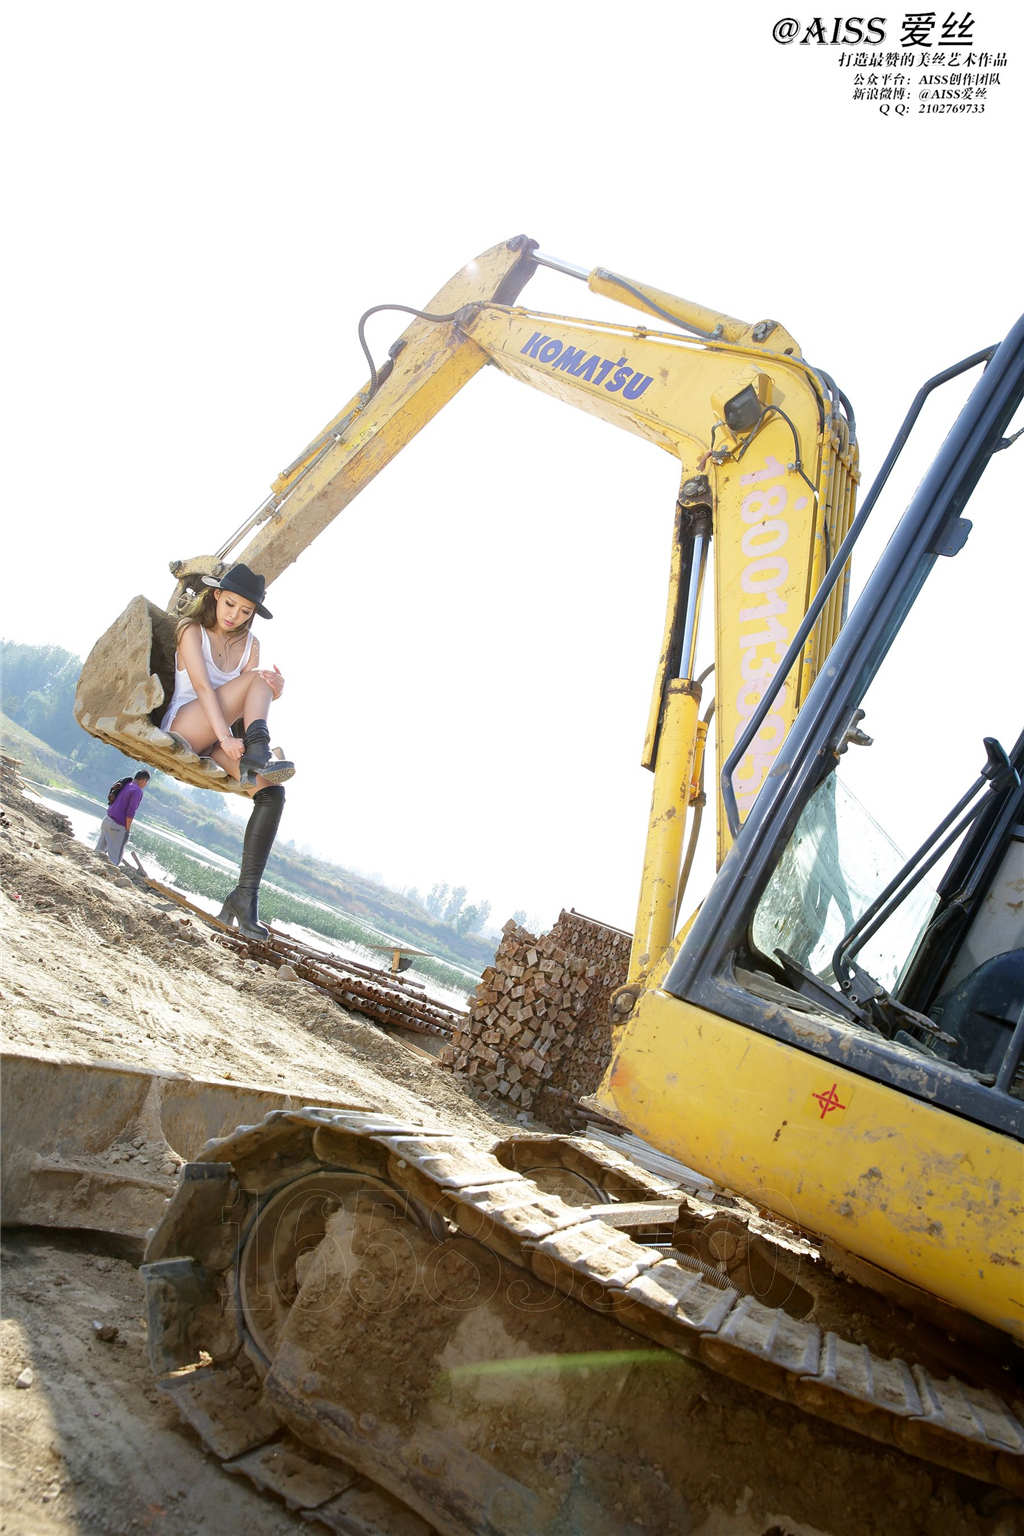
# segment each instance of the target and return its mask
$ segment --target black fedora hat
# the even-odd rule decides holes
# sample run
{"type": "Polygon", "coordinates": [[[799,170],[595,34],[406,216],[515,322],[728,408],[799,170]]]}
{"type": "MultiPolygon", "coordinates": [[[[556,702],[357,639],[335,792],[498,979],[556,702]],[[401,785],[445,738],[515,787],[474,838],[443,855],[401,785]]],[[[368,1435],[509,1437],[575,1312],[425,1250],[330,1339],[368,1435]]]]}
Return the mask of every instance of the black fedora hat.
{"type": "Polygon", "coordinates": [[[240,596],[253,605],[257,614],[264,619],[272,619],[272,614],[263,605],[266,583],[263,577],[255,573],[245,564],[236,564],[221,578],[203,576],[202,580],[208,586],[218,590],[229,591],[240,596]]]}

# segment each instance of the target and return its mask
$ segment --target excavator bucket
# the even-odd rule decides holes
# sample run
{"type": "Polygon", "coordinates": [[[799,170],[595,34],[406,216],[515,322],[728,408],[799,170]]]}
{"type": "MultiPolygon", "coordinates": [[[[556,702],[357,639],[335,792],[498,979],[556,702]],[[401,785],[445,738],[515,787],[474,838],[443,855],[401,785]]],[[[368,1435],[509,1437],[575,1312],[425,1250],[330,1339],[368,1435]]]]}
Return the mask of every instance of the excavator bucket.
{"type": "Polygon", "coordinates": [[[141,595],[136,597],[93,647],[85,663],[75,692],[74,715],[84,730],[127,755],[195,786],[245,794],[239,783],[210,758],[198,756],[182,739],[160,729],[160,722],[173,690],[175,637],[175,619],[141,595]]]}

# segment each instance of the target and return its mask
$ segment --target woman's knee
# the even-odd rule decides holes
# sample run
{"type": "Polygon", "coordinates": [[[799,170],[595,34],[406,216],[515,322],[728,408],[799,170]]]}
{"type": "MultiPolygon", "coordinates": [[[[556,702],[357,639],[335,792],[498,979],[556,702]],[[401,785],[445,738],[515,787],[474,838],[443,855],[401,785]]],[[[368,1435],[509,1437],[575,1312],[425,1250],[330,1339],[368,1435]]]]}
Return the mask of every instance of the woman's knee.
{"type": "Polygon", "coordinates": [[[242,673],[236,678],[230,680],[215,690],[215,695],[222,712],[229,723],[241,718],[255,674],[251,673],[242,673]]]}

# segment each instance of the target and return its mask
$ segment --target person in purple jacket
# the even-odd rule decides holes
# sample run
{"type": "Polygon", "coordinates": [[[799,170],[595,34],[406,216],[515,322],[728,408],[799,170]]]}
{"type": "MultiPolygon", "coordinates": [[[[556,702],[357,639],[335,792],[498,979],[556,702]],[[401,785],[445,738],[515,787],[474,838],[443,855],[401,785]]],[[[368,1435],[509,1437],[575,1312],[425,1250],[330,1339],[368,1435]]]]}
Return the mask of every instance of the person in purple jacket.
{"type": "Polygon", "coordinates": [[[134,817],[142,800],[144,791],[150,779],[149,771],[140,770],[121,790],[109,806],[102,823],[96,849],[97,853],[105,853],[114,866],[119,865],[126,845],[134,817]]]}

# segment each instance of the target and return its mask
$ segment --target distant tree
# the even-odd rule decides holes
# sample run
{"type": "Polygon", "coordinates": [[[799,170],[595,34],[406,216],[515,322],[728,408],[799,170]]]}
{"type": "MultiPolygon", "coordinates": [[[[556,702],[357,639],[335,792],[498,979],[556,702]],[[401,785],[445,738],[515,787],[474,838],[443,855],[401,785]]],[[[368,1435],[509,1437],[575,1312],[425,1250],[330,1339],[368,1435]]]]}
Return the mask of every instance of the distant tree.
{"type": "Polygon", "coordinates": [[[449,886],[445,884],[435,884],[428,895],[425,904],[428,912],[437,918],[442,918],[449,896],[449,886]]]}
{"type": "Polygon", "coordinates": [[[455,927],[466,900],[467,888],[463,886],[458,886],[452,890],[443,913],[443,921],[449,925],[455,927]]]}
{"type": "Polygon", "coordinates": [[[62,754],[73,756],[78,771],[98,790],[110,782],[109,766],[114,755],[109,747],[84,733],[73,717],[74,695],[81,664],[77,657],[57,646],[32,646],[3,641],[0,645],[0,663],[3,675],[3,710],[18,724],[62,754]]]}
{"type": "Polygon", "coordinates": [[[463,935],[479,931],[486,922],[491,910],[490,902],[485,901],[479,904],[467,906],[462,909],[455,920],[453,926],[458,934],[463,935]]]}
{"type": "Polygon", "coordinates": [[[512,921],[517,925],[523,927],[527,926],[527,915],[525,909],[517,909],[512,915],[512,921]]]}

